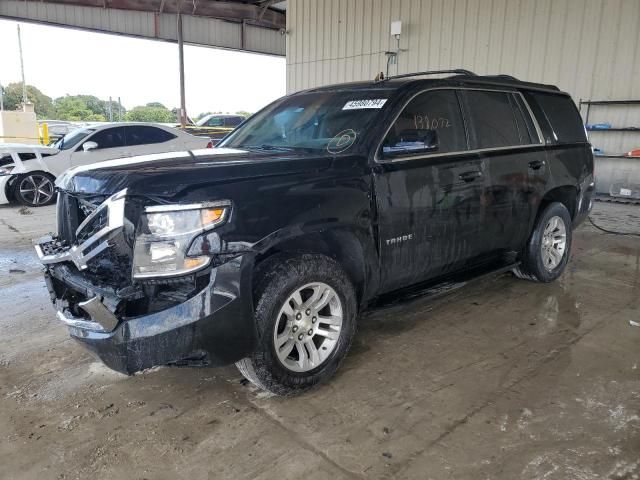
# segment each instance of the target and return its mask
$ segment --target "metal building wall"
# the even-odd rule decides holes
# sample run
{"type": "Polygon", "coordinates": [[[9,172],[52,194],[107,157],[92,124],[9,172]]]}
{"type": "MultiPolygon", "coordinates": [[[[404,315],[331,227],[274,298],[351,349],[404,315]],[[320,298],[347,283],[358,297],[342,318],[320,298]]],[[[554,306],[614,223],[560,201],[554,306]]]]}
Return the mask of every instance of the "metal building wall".
{"type": "MultiPolygon", "coordinates": [[[[176,41],[176,15],[172,13],[156,13],[139,11],[35,2],[26,2],[22,0],[0,0],[0,17],[20,21],[30,21],[43,24],[67,26],[94,31],[168,41],[176,41]]],[[[183,15],[184,43],[230,49],[273,55],[285,55],[285,46],[283,36],[278,30],[270,29],[212,18],[183,15]]]]}
{"type": "MultiPolygon", "coordinates": [[[[402,20],[401,50],[397,67],[391,66],[390,74],[433,69],[466,68],[480,74],[505,73],[530,81],[555,84],[572,94],[577,104],[579,99],[640,99],[640,0],[287,0],[287,88],[290,92],[325,84],[373,78],[387,67],[384,52],[396,49],[396,40],[390,36],[390,21],[402,20]]],[[[592,110],[590,122],[606,121],[619,126],[640,125],[640,107],[597,107],[592,110]]],[[[593,144],[611,153],[621,153],[640,146],[640,133],[597,133],[590,134],[593,144]]]]}

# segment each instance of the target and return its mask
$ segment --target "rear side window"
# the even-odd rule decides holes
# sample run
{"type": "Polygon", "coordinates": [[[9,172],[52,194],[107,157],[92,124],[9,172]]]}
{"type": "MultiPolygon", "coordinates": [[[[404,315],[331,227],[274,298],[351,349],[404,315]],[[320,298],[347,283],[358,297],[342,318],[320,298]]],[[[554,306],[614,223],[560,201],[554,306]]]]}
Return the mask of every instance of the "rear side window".
{"type": "Polygon", "coordinates": [[[227,117],[225,120],[225,126],[230,127],[235,127],[239,125],[245,119],[241,117],[227,117]]]}
{"type": "Polygon", "coordinates": [[[457,95],[454,90],[434,90],[417,95],[405,108],[392,126],[383,143],[383,153],[406,152],[410,155],[413,146],[420,147],[420,153],[424,153],[424,138],[429,138],[432,148],[429,152],[433,154],[464,151],[468,149],[463,119],[457,95]]]}
{"type": "Polygon", "coordinates": [[[531,139],[521,135],[521,130],[524,125],[524,118],[520,118],[521,127],[519,128],[515,107],[510,93],[490,91],[478,91],[470,90],[465,92],[467,103],[471,137],[471,149],[495,148],[531,144],[531,139]]]}
{"type": "Polygon", "coordinates": [[[585,142],[587,141],[581,116],[571,98],[564,95],[556,95],[550,94],[532,93],[531,95],[542,109],[553,131],[554,137],[551,143],[566,143],[585,142]]]}
{"type": "Polygon", "coordinates": [[[149,126],[128,126],[126,129],[126,144],[130,146],[161,143],[168,141],[176,137],[172,134],[160,128],[149,126]]]}

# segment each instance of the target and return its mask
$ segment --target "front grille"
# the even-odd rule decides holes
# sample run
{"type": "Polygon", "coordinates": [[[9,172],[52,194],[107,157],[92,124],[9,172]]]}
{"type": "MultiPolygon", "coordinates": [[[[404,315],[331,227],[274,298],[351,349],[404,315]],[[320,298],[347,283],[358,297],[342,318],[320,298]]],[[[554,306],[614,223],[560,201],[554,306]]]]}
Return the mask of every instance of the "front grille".
{"type": "Polygon", "coordinates": [[[68,243],[64,241],[60,241],[59,239],[53,239],[52,241],[40,244],[40,248],[41,248],[44,255],[58,255],[67,251],[71,248],[68,243]]]}
{"type": "MultiPolygon", "coordinates": [[[[79,225],[89,216],[105,201],[107,197],[103,195],[79,198],[67,192],[59,192],[57,204],[57,219],[58,237],[70,244],[75,244],[78,240],[76,237],[76,231],[79,225]]],[[[84,241],[89,236],[84,236],[84,241]]]]}
{"type": "Polygon", "coordinates": [[[83,226],[81,230],[76,233],[77,240],[78,244],[81,244],[96,234],[102,229],[107,226],[108,222],[108,208],[103,208],[95,214],[95,215],[88,223],[83,226]]]}
{"type": "Polygon", "coordinates": [[[78,207],[84,216],[85,218],[89,216],[96,210],[99,205],[90,202],[86,200],[80,199],[77,200],[78,204],[78,207]]]}
{"type": "Polygon", "coordinates": [[[59,192],[57,203],[57,235],[59,239],[71,244],[75,243],[75,232],[81,220],[80,221],[78,213],[77,199],[65,192],[59,192]]]}

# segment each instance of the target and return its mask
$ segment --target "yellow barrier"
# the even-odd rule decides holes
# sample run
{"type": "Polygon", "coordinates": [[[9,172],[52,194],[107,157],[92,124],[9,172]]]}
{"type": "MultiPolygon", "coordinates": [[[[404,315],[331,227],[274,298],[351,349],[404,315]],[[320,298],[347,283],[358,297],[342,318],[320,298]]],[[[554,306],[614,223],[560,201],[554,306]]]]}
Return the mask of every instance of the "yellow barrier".
{"type": "Polygon", "coordinates": [[[46,123],[42,123],[41,126],[41,136],[40,141],[42,145],[48,145],[50,141],[49,133],[48,128],[48,124],[46,123]]]}

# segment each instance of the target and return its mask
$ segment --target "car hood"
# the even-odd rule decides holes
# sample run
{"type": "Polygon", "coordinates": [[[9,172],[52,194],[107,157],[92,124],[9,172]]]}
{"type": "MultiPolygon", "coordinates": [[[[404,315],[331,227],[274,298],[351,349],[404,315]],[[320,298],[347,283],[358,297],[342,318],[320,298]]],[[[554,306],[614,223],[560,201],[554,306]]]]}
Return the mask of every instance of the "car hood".
{"type": "Polygon", "coordinates": [[[5,143],[0,143],[0,153],[23,152],[30,152],[37,151],[43,154],[47,154],[51,155],[60,152],[57,148],[49,146],[45,146],[34,144],[5,143]]]}
{"type": "Polygon", "coordinates": [[[129,195],[147,195],[171,197],[188,188],[234,181],[242,179],[323,170],[331,164],[331,157],[319,156],[278,151],[251,151],[223,148],[216,148],[190,151],[155,154],[112,160],[70,169],[57,179],[56,185],[62,190],[72,192],[101,195],[110,195],[126,188],[129,195]]]}

